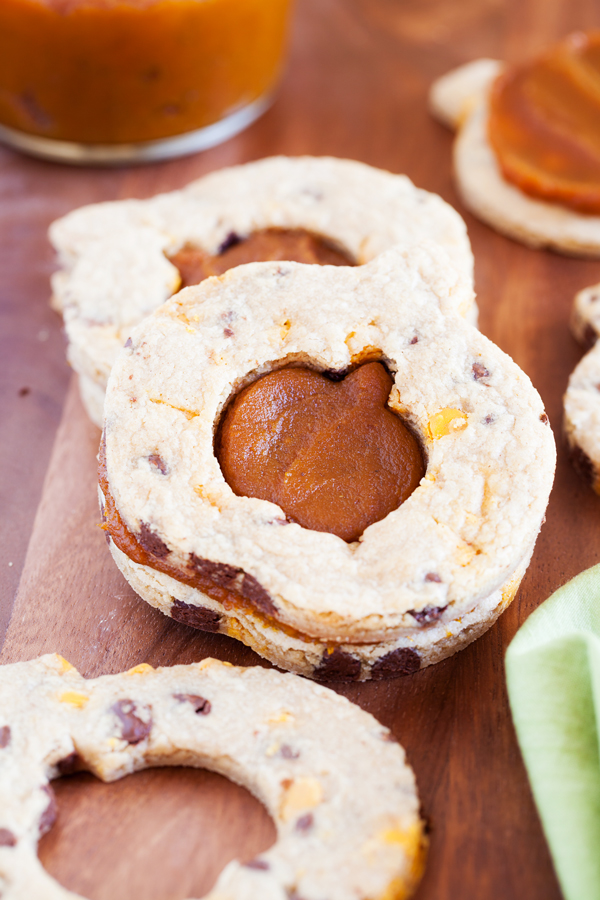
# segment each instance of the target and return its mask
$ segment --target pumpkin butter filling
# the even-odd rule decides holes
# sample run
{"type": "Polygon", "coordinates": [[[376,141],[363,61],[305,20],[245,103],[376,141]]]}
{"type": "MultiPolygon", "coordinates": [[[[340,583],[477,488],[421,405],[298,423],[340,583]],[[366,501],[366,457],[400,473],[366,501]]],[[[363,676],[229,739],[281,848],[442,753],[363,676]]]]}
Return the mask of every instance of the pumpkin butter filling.
{"type": "Polygon", "coordinates": [[[253,232],[248,237],[242,237],[233,232],[229,234],[214,256],[193,244],[187,244],[175,253],[168,256],[169,261],[178,269],[181,280],[180,289],[197,284],[209,277],[222,275],[230,269],[246,263],[272,261],[290,261],[308,264],[350,266],[356,265],[352,258],[325,238],[303,229],[264,228],[253,232]]]}
{"type": "Polygon", "coordinates": [[[529,195],[566,206],[582,213],[600,215],[600,31],[573,34],[538,58],[526,64],[509,68],[496,80],[491,90],[488,126],[488,136],[504,177],[529,195]]]}
{"type": "MultiPolygon", "coordinates": [[[[368,362],[343,376],[328,376],[304,367],[286,368],[264,375],[238,393],[225,410],[215,439],[215,451],[225,479],[237,495],[263,498],[279,505],[288,520],[314,530],[332,533],[348,542],[356,541],[368,526],[382,519],[408,499],[426,473],[418,440],[386,403],[394,381],[380,362],[368,362]]],[[[253,576],[234,566],[201,559],[192,554],[185,571],[169,562],[170,548],[144,522],[136,536],[124,524],[111,493],[107,473],[104,439],[99,454],[99,480],[104,499],[104,526],[117,547],[135,563],[155,569],[191,587],[199,589],[228,610],[245,609],[268,625],[306,642],[315,640],[280,622],[272,598],[253,576]]],[[[219,613],[199,608],[195,625],[206,630],[219,631],[219,613]]],[[[157,457],[155,465],[160,468],[161,460],[157,457]]]]}

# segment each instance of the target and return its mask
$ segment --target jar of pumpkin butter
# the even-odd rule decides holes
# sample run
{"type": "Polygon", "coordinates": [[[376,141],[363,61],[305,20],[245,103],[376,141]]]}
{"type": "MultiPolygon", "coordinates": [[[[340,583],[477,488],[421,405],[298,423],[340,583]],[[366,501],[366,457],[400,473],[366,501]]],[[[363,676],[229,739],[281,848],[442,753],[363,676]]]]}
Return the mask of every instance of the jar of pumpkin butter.
{"type": "Polygon", "coordinates": [[[0,141],[39,156],[74,163],[116,163],[160,159],[200,150],[221,142],[246,127],[268,107],[281,70],[290,0],[2,0],[0,7],[0,141]]]}

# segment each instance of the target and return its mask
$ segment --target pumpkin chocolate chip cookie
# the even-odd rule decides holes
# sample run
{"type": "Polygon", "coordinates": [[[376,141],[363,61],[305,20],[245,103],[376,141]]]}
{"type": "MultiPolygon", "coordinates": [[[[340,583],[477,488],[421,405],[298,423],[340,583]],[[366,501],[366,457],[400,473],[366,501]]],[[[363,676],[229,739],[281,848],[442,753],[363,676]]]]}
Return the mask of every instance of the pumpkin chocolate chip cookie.
{"type": "Polygon", "coordinates": [[[563,399],[564,411],[564,430],[568,445],[572,464],[580,474],[596,492],[600,494],[600,344],[597,339],[600,332],[600,285],[596,284],[578,292],[574,300],[571,319],[571,329],[574,335],[588,350],[572,373],[563,399]]]}
{"type": "MultiPolygon", "coordinates": [[[[52,279],[55,306],[63,312],[69,345],[68,359],[79,376],[83,400],[92,419],[102,427],[102,408],[107,379],[114,360],[133,327],[177,290],[243,263],[264,260],[285,260],[324,265],[361,265],[398,242],[407,243],[427,238],[439,242],[472,280],[473,260],[464,221],[442,198],[417,188],[404,176],[391,174],[354,161],[325,158],[295,158],[277,157],[214,172],[178,191],[148,199],[96,204],[78,209],[51,225],[50,238],[58,253],[61,268],[52,279]]],[[[464,301],[463,313],[476,320],[473,291],[464,301]]]]}
{"type": "Polygon", "coordinates": [[[540,399],[524,372],[457,313],[470,296],[470,278],[455,268],[437,244],[387,250],[362,267],[318,267],[276,262],[248,264],[180,292],[136,328],[113,368],[106,397],[105,444],[101,460],[101,491],[111,552],[125,576],[145,600],[186,624],[235,636],[280,666],[321,680],[382,678],[412,672],[453,653],[487,629],[513,597],[531,555],[552,484],[555,456],[554,443],[540,399]]]}
{"type": "Polygon", "coordinates": [[[47,655],[38,659],[0,667],[0,888],[3,900],[66,900],[75,896],[46,873],[37,856],[37,839],[52,826],[57,813],[50,780],[77,770],[88,770],[107,783],[151,766],[173,765],[207,767],[247,787],[265,806],[275,823],[277,838],[272,848],[246,863],[233,861],[225,868],[205,900],[239,900],[302,897],[306,900],[409,897],[422,874],[426,844],[414,777],[401,747],[373,717],[333,692],[296,677],[261,668],[238,668],[209,658],[196,665],[156,669],[144,664],[123,673],[86,680],[61,656],[47,655]]]}
{"type": "Polygon", "coordinates": [[[434,116],[458,130],[454,153],[454,166],[458,187],[466,206],[477,216],[497,230],[531,247],[548,247],[573,256],[600,257],[600,96],[595,86],[599,76],[600,31],[572,34],[534,59],[509,67],[492,60],[481,60],[465,65],[438,80],[431,89],[430,104],[434,116]]]}

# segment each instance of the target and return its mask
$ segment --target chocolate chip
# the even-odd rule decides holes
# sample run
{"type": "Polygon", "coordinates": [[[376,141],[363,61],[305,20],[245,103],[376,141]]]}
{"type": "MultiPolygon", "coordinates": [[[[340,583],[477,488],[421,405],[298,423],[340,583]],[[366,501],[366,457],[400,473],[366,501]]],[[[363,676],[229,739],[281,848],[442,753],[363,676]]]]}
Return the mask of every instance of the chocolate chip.
{"type": "Polygon", "coordinates": [[[256,858],[243,863],[243,866],[250,869],[266,871],[270,869],[270,864],[265,860],[260,859],[256,858]]]}
{"type": "Polygon", "coordinates": [[[280,752],[282,757],[289,760],[292,759],[297,759],[300,755],[299,751],[295,750],[288,745],[284,744],[281,748],[280,752]]]}
{"type": "Polygon", "coordinates": [[[540,420],[543,424],[547,424],[549,423],[549,419],[546,413],[545,412],[540,415],[540,420]]]}
{"type": "Polygon", "coordinates": [[[251,602],[253,606],[266,615],[273,615],[278,611],[267,591],[259,583],[254,577],[248,574],[244,574],[241,586],[241,592],[243,596],[251,602]]]}
{"type": "Polygon", "coordinates": [[[428,582],[441,583],[442,580],[440,576],[436,573],[430,572],[425,575],[425,581],[428,582]]]}
{"type": "Polygon", "coordinates": [[[133,346],[132,340],[131,337],[128,337],[124,345],[124,348],[132,348],[133,346]]]}
{"type": "Polygon", "coordinates": [[[491,424],[495,421],[495,417],[491,414],[489,414],[482,420],[482,424],[490,425],[491,424]]]}
{"type": "Polygon", "coordinates": [[[380,680],[408,675],[412,674],[420,669],[420,658],[416,651],[410,648],[397,648],[380,658],[372,667],[371,672],[371,676],[373,680],[380,680]]]}
{"type": "Polygon", "coordinates": [[[322,191],[315,188],[310,187],[306,187],[301,190],[302,194],[312,197],[314,200],[319,201],[323,199],[324,195],[322,191]]]}
{"type": "Polygon", "coordinates": [[[354,657],[337,647],[332,653],[325,652],[323,655],[318,667],[314,669],[313,675],[316,680],[321,682],[354,681],[359,677],[361,668],[360,660],[354,657]]]}
{"type": "Polygon", "coordinates": [[[569,451],[569,456],[571,463],[578,474],[589,484],[593,486],[595,479],[595,468],[593,462],[580,446],[574,444],[569,451]]]}
{"type": "Polygon", "coordinates": [[[231,591],[238,592],[260,611],[267,615],[274,615],[277,610],[269,594],[254,577],[244,572],[240,568],[225,564],[199,558],[193,552],[190,557],[190,566],[199,574],[208,578],[217,585],[231,591]]]}
{"type": "Polygon", "coordinates": [[[242,242],[243,238],[233,231],[230,231],[219,247],[217,253],[217,254],[221,254],[232,247],[242,242]]]}
{"type": "Polygon", "coordinates": [[[304,900],[304,898],[299,895],[296,890],[295,888],[292,889],[287,891],[287,900],[304,900]]]}
{"type": "Polygon", "coordinates": [[[330,380],[336,383],[341,381],[345,378],[348,373],[348,369],[346,367],[345,369],[333,370],[334,369],[322,371],[322,374],[330,380]]]}
{"type": "Polygon", "coordinates": [[[414,345],[414,344],[418,343],[419,339],[420,338],[416,335],[411,339],[410,344],[410,345],[414,345]]]}
{"type": "Polygon", "coordinates": [[[221,615],[215,611],[205,607],[187,604],[175,598],[170,610],[170,614],[173,619],[183,624],[203,631],[216,633],[220,630],[221,615]]]}
{"type": "Polygon", "coordinates": [[[190,557],[190,565],[195,572],[209,579],[219,586],[232,590],[236,589],[236,581],[243,570],[236,567],[226,564],[203,559],[198,557],[192,553],[190,557]]]}
{"type": "Polygon", "coordinates": [[[480,362],[475,362],[472,367],[473,376],[475,380],[479,380],[483,378],[489,377],[490,373],[488,369],[480,362]]]}
{"type": "Polygon", "coordinates": [[[210,701],[198,695],[186,694],[173,694],[175,699],[181,702],[186,702],[191,704],[196,714],[207,715],[211,712],[211,705],[210,701]]]}
{"type": "Polygon", "coordinates": [[[160,455],[156,454],[152,454],[147,457],[148,461],[153,468],[157,470],[163,475],[168,475],[168,468],[165,462],[160,455]]]}
{"type": "Polygon", "coordinates": [[[141,522],[141,528],[140,533],[137,537],[138,541],[146,552],[160,559],[168,555],[170,552],[169,548],[159,536],[153,532],[148,524],[141,522]]]}
{"type": "Polygon", "coordinates": [[[11,731],[10,726],[6,725],[0,728],[0,749],[7,747],[11,741],[11,731]]]}
{"type": "Polygon", "coordinates": [[[122,724],[121,737],[130,744],[137,744],[146,738],[150,733],[152,725],[152,719],[146,722],[136,715],[137,709],[136,705],[131,699],[124,699],[116,702],[111,708],[122,724]]]}
{"type": "Polygon", "coordinates": [[[44,793],[48,796],[48,803],[39,821],[39,831],[40,835],[47,833],[55,823],[57,817],[58,811],[56,799],[53,789],[50,785],[46,785],[42,789],[44,793]]]}
{"type": "Polygon", "coordinates": [[[586,349],[590,349],[596,342],[598,335],[595,329],[590,325],[592,324],[587,323],[582,336],[582,343],[586,349]]]}
{"type": "Polygon", "coordinates": [[[225,327],[223,333],[225,337],[231,337],[235,334],[234,333],[233,329],[229,327],[225,327]]]}
{"type": "Polygon", "coordinates": [[[26,386],[23,387],[18,390],[18,395],[21,397],[27,396],[30,392],[30,388],[26,386]]]}
{"type": "Polygon", "coordinates": [[[5,828],[0,828],[0,846],[12,847],[16,845],[17,840],[14,834],[9,830],[5,828]]]}
{"type": "Polygon", "coordinates": [[[441,616],[446,608],[447,607],[437,607],[426,606],[421,611],[409,610],[408,613],[421,625],[429,624],[438,620],[441,616]]]}
{"type": "Polygon", "coordinates": [[[296,822],[295,827],[297,831],[305,832],[313,828],[314,822],[314,818],[312,813],[307,813],[299,818],[296,822]]]}
{"type": "Polygon", "coordinates": [[[77,752],[73,752],[65,757],[56,764],[56,767],[60,775],[69,775],[82,770],[84,768],[83,761],[77,752]]]}

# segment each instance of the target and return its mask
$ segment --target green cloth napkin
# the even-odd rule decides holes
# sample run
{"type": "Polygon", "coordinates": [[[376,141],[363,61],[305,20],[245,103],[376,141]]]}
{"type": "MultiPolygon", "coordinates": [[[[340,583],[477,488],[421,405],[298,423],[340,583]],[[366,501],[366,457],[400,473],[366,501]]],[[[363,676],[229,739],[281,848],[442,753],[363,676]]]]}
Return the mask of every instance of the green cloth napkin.
{"type": "Polygon", "coordinates": [[[585,571],[558,590],[529,617],[509,646],[506,657],[507,682],[512,715],[534,795],[562,889],[567,900],[600,900],[600,569],[599,565],[585,571]]]}

